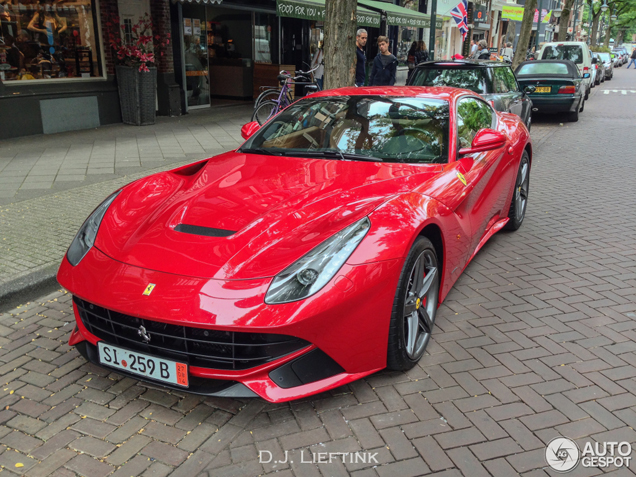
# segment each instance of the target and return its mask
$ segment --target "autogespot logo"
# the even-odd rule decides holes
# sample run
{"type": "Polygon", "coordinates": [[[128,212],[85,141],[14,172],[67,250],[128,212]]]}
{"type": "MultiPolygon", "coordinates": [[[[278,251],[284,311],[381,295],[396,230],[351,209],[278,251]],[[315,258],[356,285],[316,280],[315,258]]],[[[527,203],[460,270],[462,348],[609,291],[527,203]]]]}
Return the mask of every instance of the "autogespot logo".
{"type": "Polygon", "coordinates": [[[574,469],[580,461],[580,450],[577,444],[571,439],[563,437],[558,437],[551,440],[546,447],[545,456],[547,464],[555,471],[561,473],[565,473],[574,469]]]}
{"type": "Polygon", "coordinates": [[[619,442],[606,442],[598,443],[586,442],[582,452],[576,443],[571,439],[564,437],[558,437],[551,440],[548,444],[545,451],[545,458],[548,465],[555,471],[561,473],[571,472],[579,463],[585,468],[607,468],[611,466],[619,467],[629,467],[631,459],[632,447],[630,443],[625,441],[619,442]]]}

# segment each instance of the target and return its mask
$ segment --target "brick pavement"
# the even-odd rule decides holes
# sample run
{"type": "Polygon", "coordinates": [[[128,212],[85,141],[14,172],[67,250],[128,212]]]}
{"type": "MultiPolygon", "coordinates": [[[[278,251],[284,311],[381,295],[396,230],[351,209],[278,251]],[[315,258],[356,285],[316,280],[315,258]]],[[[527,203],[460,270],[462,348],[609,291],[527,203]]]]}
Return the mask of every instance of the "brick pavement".
{"type": "MultiPolygon", "coordinates": [[[[623,167],[624,149],[636,120],[619,95],[599,95],[598,87],[579,123],[560,126],[556,119],[532,127],[538,147],[533,165],[531,194],[525,225],[517,232],[496,234],[467,269],[439,311],[436,326],[427,354],[418,366],[406,373],[384,371],[333,391],[295,402],[275,405],[261,401],[206,398],[156,388],[87,364],[66,342],[72,320],[70,296],[60,291],[0,315],[0,464],[6,472],[34,476],[107,475],[242,476],[415,476],[419,475],[472,476],[556,475],[546,470],[543,455],[546,442],[561,434],[579,442],[636,441],[636,238],[633,203],[634,167],[623,167]],[[376,454],[377,463],[302,463],[323,452],[354,452],[363,450],[376,454]],[[258,461],[259,450],[271,452],[272,462],[258,461]]],[[[634,82],[624,69],[602,87],[626,88],[634,82]]],[[[571,475],[601,475],[603,470],[578,468],[571,475]]],[[[608,468],[615,475],[635,475],[630,469],[608,468]]]]}

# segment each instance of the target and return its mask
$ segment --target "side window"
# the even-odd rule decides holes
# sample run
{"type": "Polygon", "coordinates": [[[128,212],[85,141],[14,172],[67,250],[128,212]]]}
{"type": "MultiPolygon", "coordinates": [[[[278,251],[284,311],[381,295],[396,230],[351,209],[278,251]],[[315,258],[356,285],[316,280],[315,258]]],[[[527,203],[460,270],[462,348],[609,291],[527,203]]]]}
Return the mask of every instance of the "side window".
{"type": "MultiPolygon", "coordinates": [[[[470,147],[475,136],[478,131],[485,128],[491,128],[494,121],[494,114],[490,106],[484,102],[475,98],[468,97],[460,100],[457,106],[457,128],[459,144],[460,149],[470,147]]],[[[496,70],[501,68],[494,68],[496,70]]]]}
{"type": "Polygon", "coordinates": [[[500,67],[492,68],[494,88],[494,93],[508,93],[509,89],[507,83],[506,76],[504,70],[506,68],[500,67]]]}
{"type": "Polygon", "coordinates": [[[497,68],[504,71],[507,86],[510,92],[518,92],[519,88],[514,74],[511,68],[509,67],[503,67],[501,68],[497,68]]]}

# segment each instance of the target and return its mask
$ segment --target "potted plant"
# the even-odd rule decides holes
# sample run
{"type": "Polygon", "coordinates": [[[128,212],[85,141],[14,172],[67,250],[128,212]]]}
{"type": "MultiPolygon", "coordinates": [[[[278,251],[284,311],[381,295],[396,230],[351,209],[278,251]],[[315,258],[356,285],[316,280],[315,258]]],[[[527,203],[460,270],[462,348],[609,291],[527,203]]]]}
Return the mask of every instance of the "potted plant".
{"type": "Polygon", "coordinates": [[[140,125],[149,125],[155,123],[156,115],[156,94],[157,74],[155,60],[157,54],[163,56],[163,49],[169,45],[170,39],[170,33],[164,40],[158,35],[152,35],[153,24],[147,13],[127,31],[125,25],[121,24],[119,18],[115,16],[107,23],[110,45],[116,54],[117,62],[116,73],[122,116],[122,120],[125,124],[140,125]]]}

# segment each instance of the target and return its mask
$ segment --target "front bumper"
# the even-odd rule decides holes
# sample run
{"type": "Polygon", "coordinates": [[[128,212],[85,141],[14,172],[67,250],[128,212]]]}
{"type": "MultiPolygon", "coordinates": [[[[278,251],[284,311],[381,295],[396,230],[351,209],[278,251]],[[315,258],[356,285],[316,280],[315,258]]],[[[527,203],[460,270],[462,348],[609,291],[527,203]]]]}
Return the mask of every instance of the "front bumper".
{"type": "MultiPolygon", "coordinates": [[[[272,278],[228,281],[179,276],[131,266],[114,261],[93,247],[79,265],[73,268],[65,257],[58,273],[58,281],[75,296],[114,312],[170,325],[178,325],[218,331],[280,334],[299,338],[309,343],[306,347],[248,369],[219,369],[197,366],[189,366],[190,379],[196,384],[187,391],[203,394],[242,397],[256,395],[272,402],[280,402],[303,397],[344,385],[386,367],[388,330],[395,289],[401,268],[401,260],[392,260],[355,266],[345,265],[325,288],[307,300],[281,305],[266,305],[263,298],[272,278]],[[302,369],[301,359],[313,352],[324,354],[338,366],[336,374],[306,383],[301,379],[294,382],[294,373],[284,372],[288,367],[302,369]],[[142,295],[149,283],[156,285],[151,295],[142,295]],[[285,382],[279,385],[272,379],[282,373],[285,382]]],[[[74,304],[77,327],[68,343],[76,346],[89,361],[98,362],[95,346],[100,339],[89,331],[82,321],[76,304],[74,304]]]]}

